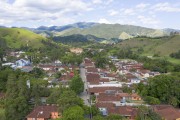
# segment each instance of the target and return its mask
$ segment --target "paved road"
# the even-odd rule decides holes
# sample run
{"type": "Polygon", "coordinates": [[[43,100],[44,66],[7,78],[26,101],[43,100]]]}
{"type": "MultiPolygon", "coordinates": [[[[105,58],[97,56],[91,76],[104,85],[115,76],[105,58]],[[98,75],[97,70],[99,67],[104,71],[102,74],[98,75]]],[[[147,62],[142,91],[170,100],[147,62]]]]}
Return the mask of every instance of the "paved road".
{"type": "Polygon", "coordinates": [[[84,101],[84,104],[88,106],[90,106],[89,101],[88,103],[89,95],[88,93],[87,95],[87,91],[86,91],[88,87],[87,86],[87,82],[85,74],[85,68],[80,68],[80,75],[82,79],[82,80],[84,83],[84,92],[81,93],[80,96],[84,101]]]}

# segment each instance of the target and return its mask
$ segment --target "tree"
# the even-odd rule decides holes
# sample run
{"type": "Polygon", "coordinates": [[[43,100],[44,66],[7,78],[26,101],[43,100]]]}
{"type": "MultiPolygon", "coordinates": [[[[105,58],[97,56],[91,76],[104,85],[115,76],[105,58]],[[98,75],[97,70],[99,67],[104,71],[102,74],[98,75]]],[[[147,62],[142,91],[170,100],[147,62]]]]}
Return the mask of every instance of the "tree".
{"type": "Polygon", "coordinates": [[[33,69],[31,72],[36,78],[38,78],[43,75],[44,75],[44,73],[42,69],[36,67],[34,68],[33,69]]]}
{"type": "Polygon", "coordinates": [[[96,115],[98,116],[94,116],[93,119],[94,120],[105,120],[103,119],[105,118],[100,115],[96,115]]]}
{"type": "Polygon", "coordinates": [[[63,116],[63,120],[84,120],[84,110],[79,106],[72,106],[74,107],[70,107],[64,111],[63,116]]]}
{"type": "Polygon", "coordinates": [[[15,75],[14,74],[10,74],[8,77],[7,86],[6,96],[5,111],[6,119],[9,120],[19,120],[24,118],[27,113],[29,109],[28,104],[28,92],[26,84],[26,82],[21,75],[19,78],[18,77],[19,81],[15,80],[17,79],[15,75]]]}
{"type": "Polygon", "coordinates": [[[75,75],[71,80],[70,85],[70,89],[71,89],[77,94],[81,94],[79,93],[83,92],[84,88],[84,84],[82,80],[79,75],[75,75]]]}
{"type": "Polygon", "coordinates": [[[152,105],[160,104],[160,100],[158,98],[150,97],[152,96],[147,96],[145,99],[146,102],[152,105]]]}
{"type": "Polygon", "coordinates": [[[39,85],[35,84],[32,86],[31,97],[33,97],[34,98],[35,106],[40,105],[41,101],[40,100],[40,92],[39,85]]]}
{"type": "Polygon", "coordinates": [[[158,99],[159,99],[161,103],[172,104],[170,105],[178,106],[180,103],[179,98],[180,100],[180,84],[180,80],[178,76],[166,75],[161,75],[157,76],[153,77],[155,78],[150,78],[148,81],[147,85],[144,85],[143,87],[142,83],[139,87],[138,85],[138,92],[143,96],[148,99],[146,100],[148,101],[152,104],[157,103],[159,103],[158,99]]]}
{"type": "Polygon", "coordinates": [[[18,88],[16,82],[16,78],[15,74],[10,74],[8,77],[8,79],[6,87],[7,88],[6,95],[5,110],[5,115],[7,120],[14,120],[14,115],[18,114],[17,113],[16,108],[17,108],[16,99],[18,96],[18,88]]]}
{"type": "Polygon", "coordinates": [[[55,78],[60,78],[62,76],[61,72],[57,72],[55,75],[55,78]]]}
{"type": "Polygon", "coordinates": [[[75,106],[77,105],[82,107],[83,105],[83,100],[77,96],[74,92],[75,91],[70,90],[67,90],[63,91],[63,92],[60,96],[59,100],[57,102],[59,106],[59,111],[62,112],[70,107],[75,106]]]}
{"type": "Polygon", "coordinates": [[[123,117],[117,114],[112,114],[108,116],[107,115],[106,120],[124,120],[123,117]]]}

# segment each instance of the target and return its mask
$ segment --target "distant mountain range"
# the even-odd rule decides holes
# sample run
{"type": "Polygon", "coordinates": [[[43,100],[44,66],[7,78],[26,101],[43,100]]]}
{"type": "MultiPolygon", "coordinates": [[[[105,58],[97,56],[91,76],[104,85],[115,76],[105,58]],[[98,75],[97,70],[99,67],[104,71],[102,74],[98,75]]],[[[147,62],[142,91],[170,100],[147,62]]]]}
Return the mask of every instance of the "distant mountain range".
{"type": "Polygon", "coordinates": [[[33,31],[46,37],[51,36],[67,36],[76,34],[87,35],[91,35],[95,36],[99,38],[103,38],[107,40],[109,40],[112,38],[118,38],[123,40],[131,38],[138,36],[157,37],[167,36],[170,35],[171,32],[180,32],[180,30],[170,29],[171,28],[165,29],[156,29],[148,28],[137,26],[130,25],[112,24],[104,24],[89,22],[80,22],[76,23],[63,26],[50,26],[52,27],[42,26],[34,29],[30,28],[28,29],[33,31]]]}

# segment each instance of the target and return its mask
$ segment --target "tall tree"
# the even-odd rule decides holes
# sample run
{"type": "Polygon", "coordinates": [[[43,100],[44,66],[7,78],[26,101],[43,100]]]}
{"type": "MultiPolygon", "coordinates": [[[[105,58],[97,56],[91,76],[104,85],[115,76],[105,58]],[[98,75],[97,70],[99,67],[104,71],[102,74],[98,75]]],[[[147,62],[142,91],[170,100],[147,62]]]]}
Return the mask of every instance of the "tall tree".
{"type": "Polygon", "coordinates": [[[70,89],[71,89],[77,94],[81,94],[79,93],[83,92],[84,88],[84,84],[80,76],[79,75],[75,75],[71,80],[70,85],[70,89]]]}
{"type": "Polygon", "coordinates": [[[74,107],[70,107],[64,111],[63,116],[63,120],[84,120],[84,110],[79,106],[72,106],[74,107]]]}
{"type": "Polygon", "coordinates": [[[65,92],[64,90],[60,97],[58,101],[59,109],[60,112],[62,112],[66,109],[67,109],[72,106],[76,106],[77,105],[82,107],[83,105],[83,100],[77,96],[74,92],[75,91],[70,90],[66,90],[65,92]]]}

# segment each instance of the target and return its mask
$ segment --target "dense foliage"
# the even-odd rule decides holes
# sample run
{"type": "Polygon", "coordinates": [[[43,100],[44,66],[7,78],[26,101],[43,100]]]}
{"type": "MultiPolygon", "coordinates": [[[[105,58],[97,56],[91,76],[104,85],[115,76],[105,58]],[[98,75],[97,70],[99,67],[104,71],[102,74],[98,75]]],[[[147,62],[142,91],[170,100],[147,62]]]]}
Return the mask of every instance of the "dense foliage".
{"type": "Polygon", "coordinates": [[[166,75],[160,75],[153,78],[150,78],[147,85],[145,85],[141,83],[138,85],[137,90],[145,99],[149,104],[159,104],[161,101],[161,103],[170,104],[174,106],[179,106],[180,104],[180,100],[179,102],[180,97],[179,92],[180,94],[180,80],[178,76],[166,75]]]}
{"type": "Polygon", "coordinates": [[[71,89],[77,94],[81,94],[79,93],[83,92],[84,88],[84,84],[80,76],[79,75],[76,75],[71,79],[70,83],[69,87],[70,85],[70,89],[71,89]]]}

